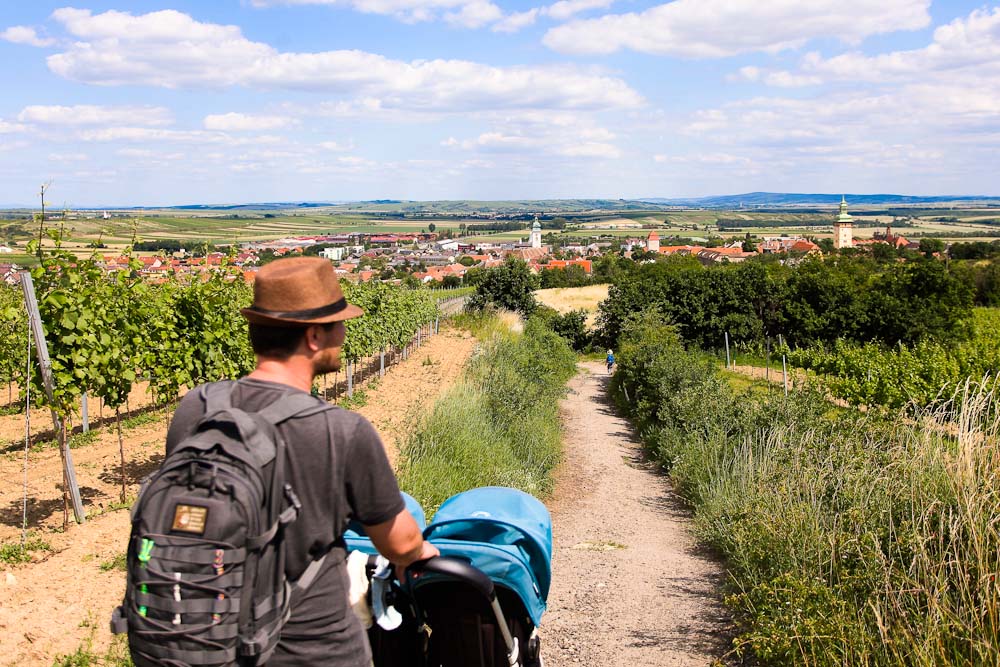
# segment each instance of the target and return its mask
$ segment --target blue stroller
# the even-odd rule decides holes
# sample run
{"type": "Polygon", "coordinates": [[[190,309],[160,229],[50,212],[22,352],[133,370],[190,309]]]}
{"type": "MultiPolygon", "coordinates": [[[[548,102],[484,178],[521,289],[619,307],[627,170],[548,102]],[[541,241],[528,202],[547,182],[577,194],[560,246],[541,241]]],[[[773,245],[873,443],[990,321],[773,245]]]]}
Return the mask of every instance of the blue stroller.
{"type": "MultiPolygon", "coordinates": [[[[551,579],[552,522],[544,505],[530,495],[514,489],[498,487],[483,487],[457,494],[442,504],[430,524],[425,526],[424,511],[413,498],[404,494],[408,506],[427,538],[443,555],[411,566],[403,583],[392,579],[378,586],[375,578],[369,592],[375,616],[395,615],[393,623],[374,623],[369,631],[375,667],[542,667],[538,629],[545,607],[551,579]]],[[[357,525],[344,536],[348,549],[369,554],[369,577],[373,575],[376,550],[357,525]]]]}

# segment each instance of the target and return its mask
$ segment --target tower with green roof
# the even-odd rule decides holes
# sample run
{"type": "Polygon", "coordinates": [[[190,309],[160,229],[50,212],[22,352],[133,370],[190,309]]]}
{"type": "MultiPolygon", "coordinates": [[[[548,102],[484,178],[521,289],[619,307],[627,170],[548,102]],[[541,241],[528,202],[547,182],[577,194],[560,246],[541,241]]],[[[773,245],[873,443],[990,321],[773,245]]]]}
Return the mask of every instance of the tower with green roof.
{"type": "Polygon", "coordinates": [[[847,212],[846,196],[842,196],[842,200],[839,209],[839,214],[834,223],[833,227],[834,231],[833,244],[836,249],[853,248],[853,218],[847,212]]]}

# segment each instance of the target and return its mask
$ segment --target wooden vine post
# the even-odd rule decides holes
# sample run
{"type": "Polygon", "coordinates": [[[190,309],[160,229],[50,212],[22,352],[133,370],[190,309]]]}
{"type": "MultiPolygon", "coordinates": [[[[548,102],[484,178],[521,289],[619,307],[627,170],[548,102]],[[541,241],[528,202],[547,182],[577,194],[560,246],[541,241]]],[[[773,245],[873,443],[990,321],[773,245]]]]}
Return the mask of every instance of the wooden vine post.
{"type": "MultiPolygon", "coordinates": [[[[25,271],[19,273],[30,325],[35,342],[36,351],[47,397],[51,406],[53,402],[53,382],[48,349],[30,272],[25,271]]],[[[76,522],[81,524],[85,522],[85,517],[70,450],[64,422],[53,408],[51,411],[54,427],[57,434],[63,466],[64,483],[63,487],[64,507],[68,496],[71,501],[76,522]]]]}

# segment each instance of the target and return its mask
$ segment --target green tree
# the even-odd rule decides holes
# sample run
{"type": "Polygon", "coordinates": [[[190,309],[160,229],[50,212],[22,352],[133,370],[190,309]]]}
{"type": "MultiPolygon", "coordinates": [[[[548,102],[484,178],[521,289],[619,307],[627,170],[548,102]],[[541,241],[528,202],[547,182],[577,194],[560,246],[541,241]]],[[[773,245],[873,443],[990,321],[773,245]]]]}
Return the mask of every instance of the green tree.
{"type": "Polygon", "coordinates": [[[500,308],[519,312],[526,316],[530,316],[537,306],[533,291],[538,288],[538,278],[530,272],[526,263],[522,260],[509,256],[501,266],[488,269],[476,286],[476,291],[469,300],[469,308],[476,310],[481,310],[491,305],[500,308]]]}
{"type": "Polygon", "coordinates": [[[926,257],[930,258],[936,253],[940,253],[944,251],[944,243],[941,239],[933,238],[922,238],[919,243],[919,249],[926,257]]]}
{"type": "Polygon", "coordinates": [[[885,262],[894,261],[898,255],[895,247],[887,243],[873,243],[871,247],[871,253],[874,260],[881,262],[885,262]]]}

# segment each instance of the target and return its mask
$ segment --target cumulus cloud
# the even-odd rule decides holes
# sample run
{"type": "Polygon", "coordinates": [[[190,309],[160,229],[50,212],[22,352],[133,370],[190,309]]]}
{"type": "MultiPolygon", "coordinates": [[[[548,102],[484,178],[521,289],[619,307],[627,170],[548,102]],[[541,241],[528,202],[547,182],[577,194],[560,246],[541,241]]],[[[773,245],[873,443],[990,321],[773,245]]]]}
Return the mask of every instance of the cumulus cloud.
{"type": "Polygon", "coordinates": [[[50,153],[48,156],[48,160],[54,162],[80,162],[87,161],[90,157],[84,153],[50,153]]]}
{"type": "Polygon", "coordinates": [[[558,21],[565,21],[578,13],[594,9],[603,9],[612,5],[615,0],[560,0],[542,9],[544,14],[558,21]]]}
{"type": "Polygon", "coordinates": [[[12,26],[0,32],[0,39],[17,44],[23,44],[38,47],[46,47],[55,44],[55,40],[51,38],[44,38],[40,37],[34,28],[25,26],[12,26]]]}
{"type": "Polygon", "coordinates": [[[0,119],[0,134],[7,134],[17,132],[22,132],[28,129],[25,125],[18,123],[13,123],[0,119]]]}
{"type": "Polygon", "coordinates": [[[786,74],[821,81],[846,81],[882,84],[889,83],[922,83],[934,81],[968,86],[970,93],[975,93],[979,84],[995,83],[1000,77],[1000,6],[991,10],[981,9],[937,28],[934,33],[932,42],[924,48],[892,52],[871,56],[856,52],[845,53],[831,58],[823,58],[819,53],[809,53],[803,58],[799,72],[786,74]]]}
{"type": "Polygon", "coordinates": [[[502,10],[496,5],[486,0],[475,0],[465,4],[457,11],[446,13],[444,17],[446,21],[454,25],[467,28],[478,28],[498,20],[503,16],[502,10]]]}
{"type": "Polygon", "coordinates": [[[136,16],[126,12],[110,11],[95,15],[88,10],[65,8],[54,11],[53,16],[75,39],[67,50],[47,57],[48,67],[55,73],[70,80],[99,85],[150,85],[170,88],[243,86],[268,89],[308,90],[379,98],[385,106],[418,110],[466,110],[480,108],[515,108],[534,107],[584,109],[636,107],[643,103],[640,95],[620,79],[572,66],[524,66],[496,67],[463,60],[422,60],[405,62],[358,50],[343,50],[312,53],[280,52],[265,44],[246,39],[238,27],[199,22],[180,12],[167,10],[136,16]]]}
{"type": "Polygon", "coordinates": [[[499,18],[502,14],[500,8],[486,0],[251,0],[252,5],[259,8],[281,5],[323,5],[348,7],[359,12],[391,16],[405,22],[413,23],[433,20],[443,18],[457,25],[474,28],[499,18]]]}
{"type": "Polygon", "coordinates": [[[492,25],[491,30],[495,32],[510,33],[516,32],[535,23],[537,18],[541,16],[546,16],[558,21],[564,21],[581,12],[596,9],[608,8],[615,0],[560,0],[551,5],[533,8],[525,11],[508,14],[492,25]]]}
{"type": "Polygon", "coordinates": [[[754,66],[745,66],[726,78],[730,81],[758,82],[775,87],[797,87],[821,84],[821,77],[797,74],[785,71],[780,71],[754,66]]]}
{"type": "Polygon", "coordinates": [[[530,25],[534,24],[539,13],[539,8],[534,8],[526,11],[511,13],[493,25],[491,30],[495,32],[511,33],[516,32],[530,25]]]}
{"type": "Polygon", "coordinates": [[[99,106],[95,105],[51,106],[34,105],[25,107],[18,115],[18,121],[46,125],[63,125],[68,126],[128,124],[142,126],[159,126],[171,124],[173,120],[170,111],[164,107],[144,106],[99,106]]]}
{"type": "Polygon", "coordinates": [[[184,144],[219,144],[235,146],[280,143],[284,141],[283,137],[272,135],[261,135],[249,137],[234,137],[222,132],[191,130],[178,130],[142,127],[120,126],[80,131],[78,135],[79,139],[90,142],[158,142],[184,144]]]}
{"type": "Polygon", "coordinates": [[[608,129],[599,126],[589,117],[581,114],[561,113],[526,112],[492,118],[491,129],[472,138],[461,140],[450,136],[440,144],[445,147],[485,153],[509,153],[525,155],[543,155],[613,159],[621,156],[621,150],[613,143],[617,136],[608,129]]]}
{"type": "MultiPolygon", "coordinates": [[[[957,110],[936,102],[921,103],[908,88],[876,92],[841,91],[837,95],[802,99],[763,97],[731,103],[698,112],[677,129],[678,135],[694,141],[703,156],[719,156],[712,164],[682,154],[683,162],[716,181],[724,171],[735,174],[762,173],[794,183],[790,186],[775,181],[768,187],[819,187],[831,183],[852,183],[879,189],[887,182],[919,187],[954,188],[953,193],[962,194],[973,183],[984,183],[984,165],[994,164],[1000,141],[996,114],[979,129],[957,110]]],[[[681,164],[681,158],[664,158],[663,162],[681,164]]]]}
{"type": "Polygon", "coordinates": [[[235,112],[206,116],[203,121],[204,127],[209,130],[226,131],[261,131],[282,128],[294,123],[294,119],[282,116],[246,114],[235,112]]]}
{"type": "MultiPolygon", "coordinates": [[[[930,43],[922,48],[869,55],[853,52],[826,58],[817,53],[806,53],[796,71],[771,71],[749,67],[742,68],[735,77],[776,86],[784,86],[826,83],[854,84],[871,92],[865,94],[854,92],[846,96],[854,107],[843,112],[870,126],[869,135],[880,131],[891,137],[905,127],[919,126],[915,134],[921,141],[958,142],[973,137],[982,145],[997,146],[994,138],[1000,129],[1000,8],[976,10],[937,28],[930,43]]],[[[772,111],[784,116],[793,111],[796,102],[788,101],[779,108],[771,103],[772,111]]],[[[831,101],[817,112],[821,118],[841,106],[839,98],[831,101]]],[[[786,118],[791,127],[809,126],[809,118],[786,118]]],[[[695,120],[694,127],[705,121],[695,120]]]]}
{"type": "Polygon", "coordinates": [[[625,48],[651,54],[701,58],[718,58],[753,52],[773,52],[800,47],[810,39],[833,36],[849,42],[857,42],[868,36],[901,30],[921,29],[930,23],[929,0],[776,0],[677,0],[642,11],[575,21],[549,30],[543,40],[548,47],[563,53],[588,54],[609,54],[625,48]]]}
{"type": "Polygon", "coordinates": [[[316,144],[321,148],[327,151],[336,152],[341,152],[353,150],[354,146],[350,143],[343,143],[335,141],[326,141],[316,144]]]}

